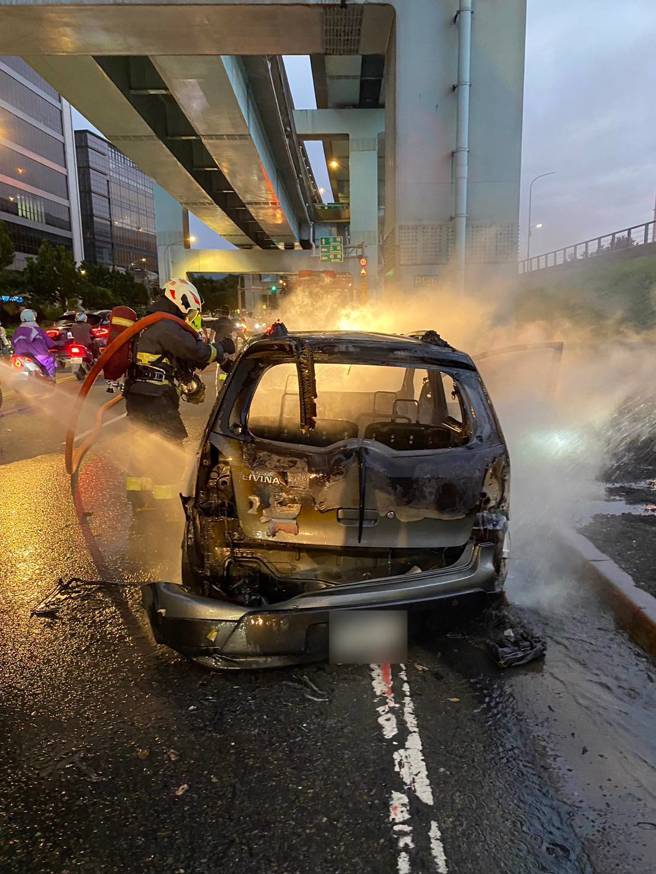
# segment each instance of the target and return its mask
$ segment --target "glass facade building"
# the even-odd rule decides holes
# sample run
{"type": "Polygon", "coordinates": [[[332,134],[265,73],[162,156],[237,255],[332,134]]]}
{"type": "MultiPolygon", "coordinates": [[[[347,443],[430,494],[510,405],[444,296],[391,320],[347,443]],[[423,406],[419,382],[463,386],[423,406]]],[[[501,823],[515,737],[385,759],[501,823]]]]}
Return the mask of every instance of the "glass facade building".
{"type": "Polygon", "coordinates": [[[75,134],[85,257],[87,261],[111,268],[144,270],[153,273],[157,272],[157,253],[153,188],[153,182],[132,162],[106,140],[87,130],[77,130],[75,134]]]}
{"type": "Polygon", "coordinates": [[[16,254],[14,266],[20,268],[24,266],[27,256],[35,255],[43,240],[69,248],[78,262],[82,257],[82,244],[75,156],[70,107],[51,86],[20,58],[0,56],[0,221],[4,222],[14,243],[16,254]]]}

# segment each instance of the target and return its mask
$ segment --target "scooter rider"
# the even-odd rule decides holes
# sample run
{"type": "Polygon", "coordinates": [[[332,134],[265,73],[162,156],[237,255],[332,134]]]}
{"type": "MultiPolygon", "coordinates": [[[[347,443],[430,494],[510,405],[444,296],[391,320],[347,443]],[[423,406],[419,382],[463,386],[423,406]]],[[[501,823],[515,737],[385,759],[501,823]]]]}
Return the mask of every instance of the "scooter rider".
{"type": "Polygon", "coordinates": [[[46,376],[54,381],[56,373],[56,362],[50,351],[55,345],[51,339],[43,329],[39,327],[36,321],[37,316],[34,310],[25,308],[21,311],[20,316],[21,326],[13,333],[12,342],[15,354],[30,357],[39,364],[46,376]]]}
{"type": "Polygon", "coordinates": [[[11,354],[11,344],[7,336],[4,326],[0,322],[0,355],[7,354],[11,354]]]}
{"type": "MultiPolygon", "coordinates": [[[[201,403],[204,398],[204,386],[201,380],[193,378],[193,372],[217,360],[220,364],[235,350],[232,344],[216,344],[206,343],[170,320],[163,320],[146,329],[137,340],[133,364],[128,374],[125,386],[127,416],[135,422],[157,432],[170,441],[180,443],[188,436],[179,411],[180,397],[192,403],[201,403]]],[[[164,312],[192,322],[201,311],[202,301],[194,285],[188,279],[170,279],[165,285],[161,296],[149,308],[148,313],[164,312]]]]}
{"type": "Polygon", "coordinates": [[[93,340],[90,324],[89,326],[86,313],[82,311],[78,311],[75,315],[75,320],[68,330],[72,336],[73,340],[77,343],[84,346],[91,351],[93,340]]]}

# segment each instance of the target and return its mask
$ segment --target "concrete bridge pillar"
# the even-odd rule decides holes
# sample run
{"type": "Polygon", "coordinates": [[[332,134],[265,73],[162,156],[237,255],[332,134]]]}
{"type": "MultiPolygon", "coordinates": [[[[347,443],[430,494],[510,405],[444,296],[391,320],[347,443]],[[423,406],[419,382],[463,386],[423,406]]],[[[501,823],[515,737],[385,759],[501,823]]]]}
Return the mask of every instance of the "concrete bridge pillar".
{"type": "Polygon", "coordinates": [[[351,137],[349,143],[350,209],[350,233],[351,243],[356,245],[364,241],[369,262],[368,270],[369,282],[372,289],[376,288],[378,281],[379,251],[378,241],[379,237],[378,226],[378,159],[377,136],[371,137],[351,137]]]}
{"type": "Polygon", "coordinates": [[[155,218],[158,258],[158,270],[160,286],[175,275],[174,270],[175,249],[189,249],[189,225],[188,212],[169,194],[160,185],[154,184],[154,196],[155,218]]]}
{"type": "MultiPolygon", "coordinates": [[[[387,50],[385,76],[385,205],[383,243],[384,280],[405,290],[436,284],[445,276],[453,249],[454,201],[454,151],[456,144],[457,97],[454,89],[458,71],[458,31],[455,21],[459,0],[391,0],[396,10],[395,26],[387,50]]],[[[469,177],[467,207],[467,263],[470,270],[485,266],[487,272],[516,271],[523,88],[525,13],[526,0],[475,0],[472,28],[469,128],[469,177]]]]}
{"type": "Polygon", "coordinates": [[[369,285],[373,289],[377,286],[379,259],[378,197],[379,187],[378,160],[378,135],[384,131],[384,110],[374,109],[320,109],[316,110],[298,110],[293,113],[297,134],[303,139],[319,139],[332,136],[349,136],[349,179],[350,239],[354,246],[364,241],[369,262],[369,285]]]}

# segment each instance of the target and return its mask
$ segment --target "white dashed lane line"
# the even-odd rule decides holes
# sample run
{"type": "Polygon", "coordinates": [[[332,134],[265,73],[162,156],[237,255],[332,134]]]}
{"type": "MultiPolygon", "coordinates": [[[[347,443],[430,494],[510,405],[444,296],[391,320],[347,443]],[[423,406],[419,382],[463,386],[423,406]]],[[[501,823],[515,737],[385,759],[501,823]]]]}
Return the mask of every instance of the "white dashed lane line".
{"type": "Polygon", "coordinates": [[[425,870],[418,857],[418,843],[429,847],[434,871],[438,874],[449,874],[440,828],[432,810],[430,823],[426,837],[420,834],[413,823],[413,812],[420,808],[434,809],[434,797],[427,770],[405,666],[395,666],[396,678],[390,664],[370,665],[378,721],[383,736],[389,745],[395,772],[398,776],[398,786],[391,793],[389,804],[389,819],[397,849],[397,874],[410,874],[413,869],[413,861],[417,861],[416,871],[425,870]],[[399,701],[394,690],[394,683],[400,691],[399,701]]]}
{"type": "MultiPolygon", "coordinates": [[[[110,426],[118,421],[126,418],[127,412],[122,414],[114,417],[102,423],[102,429],[110,426]]],[[[92,428],[86,430],[81,433],[76,435],[74,439],[76,443],[91,433],[96,429],[92,428]]]]}

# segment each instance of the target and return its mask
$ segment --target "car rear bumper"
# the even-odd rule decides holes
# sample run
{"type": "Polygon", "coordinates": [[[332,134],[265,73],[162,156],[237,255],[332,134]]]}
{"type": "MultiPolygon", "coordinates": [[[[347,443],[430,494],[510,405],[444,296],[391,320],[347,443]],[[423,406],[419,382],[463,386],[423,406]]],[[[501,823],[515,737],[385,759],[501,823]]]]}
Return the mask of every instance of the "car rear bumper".
{"type": "Polygon", "coordinates": [[[458,563],[445,569],[370,580],[304,594],[284,602],[262,608],[247,607],[198,595],[179,585],[164,583],[153,583],[143,586],[143,597],[156,641],[206,665],[219,668],[270,667],[323,659],[328,655],[328,624],[330,611],[356,609],[408,608],[473,594],[494,594],[500,590],[499,578],[494,566],[494,545],[484,544],[467,548],[458,563]]]}

